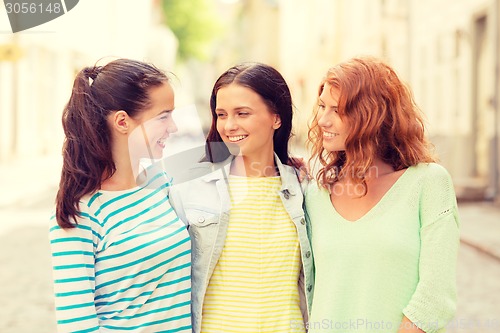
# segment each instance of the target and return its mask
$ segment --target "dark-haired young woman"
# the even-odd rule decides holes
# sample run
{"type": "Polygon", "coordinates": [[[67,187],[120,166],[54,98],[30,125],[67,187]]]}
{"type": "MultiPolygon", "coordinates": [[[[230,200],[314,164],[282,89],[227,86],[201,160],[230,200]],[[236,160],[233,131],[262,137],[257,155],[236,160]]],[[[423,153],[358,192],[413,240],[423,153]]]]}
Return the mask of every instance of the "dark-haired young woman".
{"type": "Polygon", "coordinates": [[[214,86],[210,100],[212,123],[206,142],[206,162],[199,163],[191,172],[204,175],[197,179],[171,187],[170,199],[179,217],[187,223],[192,237],[193,261],[192,283],[193,287],[193,332],[304,332],[304,322],[307,318],[308,302],[312,293],[312,258],[302,206],[303,196],[295,170],[289,166],[288,143],[291,134],[292,118],[292,103],[289,89],[281,74],[271,67],[263,64],[253,63],[239,65],[229,69],[219,77],[214,86]]]}
{"type": "Polygon", "coordinates": [[[190,294],[191,248],[189,235],[183,222],[179,220],[169,204],[167,190],[170,184],[165,175],[150,168],[138,175],[142,159],[161,159],[166,138],[177,129],[171,117],[174,106],[174,95],[167,76],[152,65],[127,59],[118,59],[103,66],[83,68],[75,79],[72,94],[63,114],[63,125],[65,134],[62,175],[56,201],[56,211],[50,231],[50,240],[52,253],[57,325],[59,332],[191,332],[190,294]]]}
{"type": "Polygon", "coordinates": [[[319,186],[310,186],[306,194],[306,206],[312,229],[311,241],[315,260],[315,291],[308,328],[310,332],[441,332],[454,315],[456,306],[456,265],[459,242],[459,226],[456,199],[450,174],[432,158],[424,132],[422,117],[408,89],[400,80],[392,68],[377,59],[369,58],[355,58],[330,68],[320,86],[318,100],[310,133],[310,140],[313,146],[313,156],[319,159],[321,167],[317,176],[319,186]]]}

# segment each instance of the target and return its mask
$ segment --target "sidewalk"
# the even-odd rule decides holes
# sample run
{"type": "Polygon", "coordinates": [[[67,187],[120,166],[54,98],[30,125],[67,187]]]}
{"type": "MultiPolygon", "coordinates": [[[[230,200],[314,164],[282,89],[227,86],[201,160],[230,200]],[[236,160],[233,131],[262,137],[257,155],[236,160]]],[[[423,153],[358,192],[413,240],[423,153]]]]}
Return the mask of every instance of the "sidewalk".
{"type": "Polygon", "coordinates": [[[469,245],[500,262],[500,206],[489,202],[459,202],[458,206],[459,210],[459,216],[461,223],[461,241],[463,245],[469,245]]]}
{"type": "Polygon", "coordinates": [[[32,159],[20,159],[13,162],[0,164],[0,210],[14,206],[18,206],[22,207],[38,201],[40,197],[45,198],[49,193],[52,197],[58,186],[62,163],[62,159],[58,156],[47,156],[45,157],[39,157],[32,159]]]}
{"type": "MultiPolygon", "coordinates": [[[[49,195],[53,196],[58,186],[62,161],[60,157],[51,156],[36,159],[19,161],[9,164],[0,164],[0,210],[13,206],[21,208],[37,202],[40,198],[45,198],[49,195]]],[[[459,215],[461,223],[461,237],[462,245],[469,245],[500,262],[500,206],[487,202],[459,202],[459,215]]]]}

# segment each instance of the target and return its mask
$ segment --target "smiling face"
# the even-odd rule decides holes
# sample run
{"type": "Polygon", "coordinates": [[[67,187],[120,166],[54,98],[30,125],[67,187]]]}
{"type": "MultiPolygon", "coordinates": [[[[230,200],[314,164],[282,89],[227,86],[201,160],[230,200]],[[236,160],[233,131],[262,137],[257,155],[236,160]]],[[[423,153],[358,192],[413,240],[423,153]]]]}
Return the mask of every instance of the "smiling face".
{"type": "Polygon", "coordinates": [[[165,140],[173,133],[177,131],[177,127],[172,117],[172,113],[174,108],[174,93],[169,83],[165,82],[159,86],[149,89],[150,104],[148,108],[140,113],[140,116],[133,120],[135,127],[129,137],[129,147],[131,154],[154,159],[158,159],[162,157],[165,146],[165,140]]]}
{"type": "Polygon", "coordinates": [[[254,159],[269,158],[273,153],[273,137],[275,130],[281,126],[281,121],[278,115],[273,113],[264,101],[261,96],[251,89],[235,83],[233,83],[222,87],[217,91],[215,112],[217,117],[216,126],[218,132],[222,139],[228,146],[231,150],[231,145],[237,145],[240,150],[240,154],[254,159]]]}
{"type": "Polygon", "coordinates": [[[338,112],[338,103],[340,95],[340,91],[337,89],[326,83],[319,97],[318,114],[317,116],[318,120],[318,124],[321,130],[324,149],[330,152],[339,151],[345,151],[345,144],[348,133],[347,125],[344,119],[342,120],[338,112]]]}

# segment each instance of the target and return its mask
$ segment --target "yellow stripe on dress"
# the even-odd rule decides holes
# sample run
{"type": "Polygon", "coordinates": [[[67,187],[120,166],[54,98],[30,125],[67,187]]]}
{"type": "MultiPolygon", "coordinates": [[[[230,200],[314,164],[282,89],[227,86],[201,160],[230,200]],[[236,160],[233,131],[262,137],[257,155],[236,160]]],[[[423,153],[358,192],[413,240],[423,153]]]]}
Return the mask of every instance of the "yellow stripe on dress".
{"type": "Polygon", "coordinates": [[[279,195],[282,180],[278,177],[251,178],[230,176],[229,185],[232,208],[230,213],[229,224],[224,248],[209,283],[203,307],[202,332],[304,332],[304,330],[294,330],[296,323],[303,321],[299,307],[298,280],[300,269],[300,249],[296,229],[284,207],[279,195]]]}

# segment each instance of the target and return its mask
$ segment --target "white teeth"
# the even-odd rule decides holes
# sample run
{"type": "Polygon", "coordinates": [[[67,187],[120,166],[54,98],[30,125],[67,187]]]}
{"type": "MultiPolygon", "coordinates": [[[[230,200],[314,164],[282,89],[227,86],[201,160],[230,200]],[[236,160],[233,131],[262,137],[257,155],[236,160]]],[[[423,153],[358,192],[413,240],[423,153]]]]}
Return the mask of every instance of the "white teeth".
{"type": "Polygon", "coordinates": [[[159,145],[164,147],[165,146],[165,142],[167,138],[161,138],[157,140],[157,144],[159,144],[159,145]]]}
{"type": "Polygon", "coordinates": [[[246,135],[241,135],[237,136],[228,136],[229,141],[234,142],[236,142],[242,140],[248,136],[246,135]]]}
{"type": "Polygon", "coordinates": [[[332,138],[338,136],[339,134],[337,133],[323,132],[323,136],[328,138],[332,138]]]}

